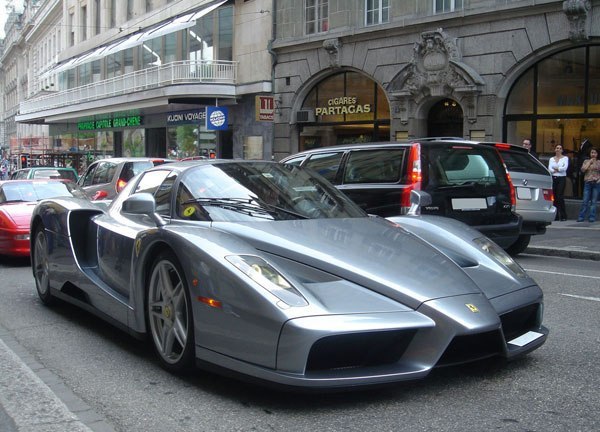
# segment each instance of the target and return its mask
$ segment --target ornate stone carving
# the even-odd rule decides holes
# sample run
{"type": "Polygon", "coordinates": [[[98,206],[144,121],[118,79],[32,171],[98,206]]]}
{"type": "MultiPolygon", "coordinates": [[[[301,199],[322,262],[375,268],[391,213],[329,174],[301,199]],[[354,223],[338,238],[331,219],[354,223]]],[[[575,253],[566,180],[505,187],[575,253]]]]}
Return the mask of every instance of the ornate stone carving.
{"type": "MultiPolygon", "coordinates": [[[[451,38],[441,29],[425,32],[421,34],[422,41],[414,44],[412,61],[400,71],[388,86],[388,91],[399,100],[409,99],[418,103],[428,96],[455,98],[462,106],[470,122],[475,122],[477,115],[477,97],[484,82],[477,72],[462,62],[462,56],[456,42],[457,38],[451,38]]],[[[403,104],[408,107],[408,100],[403,104]]],[[[403,118],[399,116],[403,123],[403,118]]]]}
{"type": "Polygon", "coordinates": [[[585,40],[589,38],[587,30],[589,17],[589,12],[591,9],[591,0],[565,0],[563,3],[563,12],[566,14],[570,24],[569,38],[573,41],[578,41],[585,40]]]}
{"type": "Polygon", "coordinates": [[[341,43],[337,37],[332,39],[327,39],[323,41],[323,47],[329,55],[331,62],[332,66],[339,66],[339,54],[341,47],[341,43]]]}

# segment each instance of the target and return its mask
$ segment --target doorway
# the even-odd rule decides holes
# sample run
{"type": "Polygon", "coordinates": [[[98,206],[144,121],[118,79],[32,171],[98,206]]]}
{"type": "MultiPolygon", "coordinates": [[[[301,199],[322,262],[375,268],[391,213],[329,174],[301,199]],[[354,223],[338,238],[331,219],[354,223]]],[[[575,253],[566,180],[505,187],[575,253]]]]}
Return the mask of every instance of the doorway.
{"type": "Polygon", "coordinates": [[[463,113],[462,109],[458,103],[451,99],[443,99],[432,106],[429,112],[427,134],[428,137],[457,137],[461,138],[464,136],[463,131],[463,113]]]}

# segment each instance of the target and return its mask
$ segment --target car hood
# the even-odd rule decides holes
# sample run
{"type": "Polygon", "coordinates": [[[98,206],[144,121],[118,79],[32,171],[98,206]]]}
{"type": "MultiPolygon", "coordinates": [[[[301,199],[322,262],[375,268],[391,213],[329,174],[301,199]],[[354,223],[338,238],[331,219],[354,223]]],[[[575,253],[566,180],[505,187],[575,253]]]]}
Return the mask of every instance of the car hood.
{"type": "Polygon", "coordinates": [[[13,221],[16,227],[22,229],[29,228],[30,223],[32,214],[37,202],[25,202],[23,203],[11,203],[5,204],[1,206],[2,211],[13,221]]]}
{"type": "Polygon", "coordinates": [[[212,227],[236,236],[261,251],[308,265],[365,287],[414,308],[426,301],[446,297],[483,292],[458,264],[428,243],[395,224],[379,218],[359,218],[354,219],[332,219],[237,223],[217,222],[212,227]]]}

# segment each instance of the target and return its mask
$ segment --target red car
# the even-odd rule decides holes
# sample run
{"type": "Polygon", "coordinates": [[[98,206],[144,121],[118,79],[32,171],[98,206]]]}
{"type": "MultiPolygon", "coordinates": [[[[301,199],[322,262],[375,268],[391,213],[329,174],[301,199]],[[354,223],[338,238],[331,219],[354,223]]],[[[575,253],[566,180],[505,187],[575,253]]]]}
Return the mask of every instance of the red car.
{"type": "Polygon", "coordinates": [[[0,255],[20,256],[24,257],[30,255],[30,223],[32,212],[38,201],[43,199],[64,196],[86,197],[85,192],[74,183],[67,180],[29,179],[31,180],[12,180],[0,182],[0,255]]]}

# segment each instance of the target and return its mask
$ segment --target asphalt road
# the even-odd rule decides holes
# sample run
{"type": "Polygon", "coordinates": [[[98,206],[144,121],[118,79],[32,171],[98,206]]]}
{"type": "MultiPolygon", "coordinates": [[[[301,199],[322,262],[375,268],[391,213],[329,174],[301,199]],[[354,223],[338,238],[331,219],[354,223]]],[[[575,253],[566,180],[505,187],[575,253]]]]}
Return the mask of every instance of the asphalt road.
{"type": "Polygon", "coordinates": [[[162,371],[148,347],[86,313],[65,304],[49,309],[37,300],[29,263],[0,261],[3,300],[0,304],[0,365],[0,403],[12,418],[0,413],[0,430],[8,431],[19,425],[26,432],[69,431],[123,432],[152,431],[437,431],[597,431],[600,423],[600,266],[588,260],[524,255],[518,259],[545,291],[545,324],[552,330],[548,342],[537,351],[520,360],[510,363],[488,361],[463,367],[438,370],[422,381],[357,392],[332,394],[300,394],[279,392],[201,371],[186,377],[177,377],[162,371]]]}

